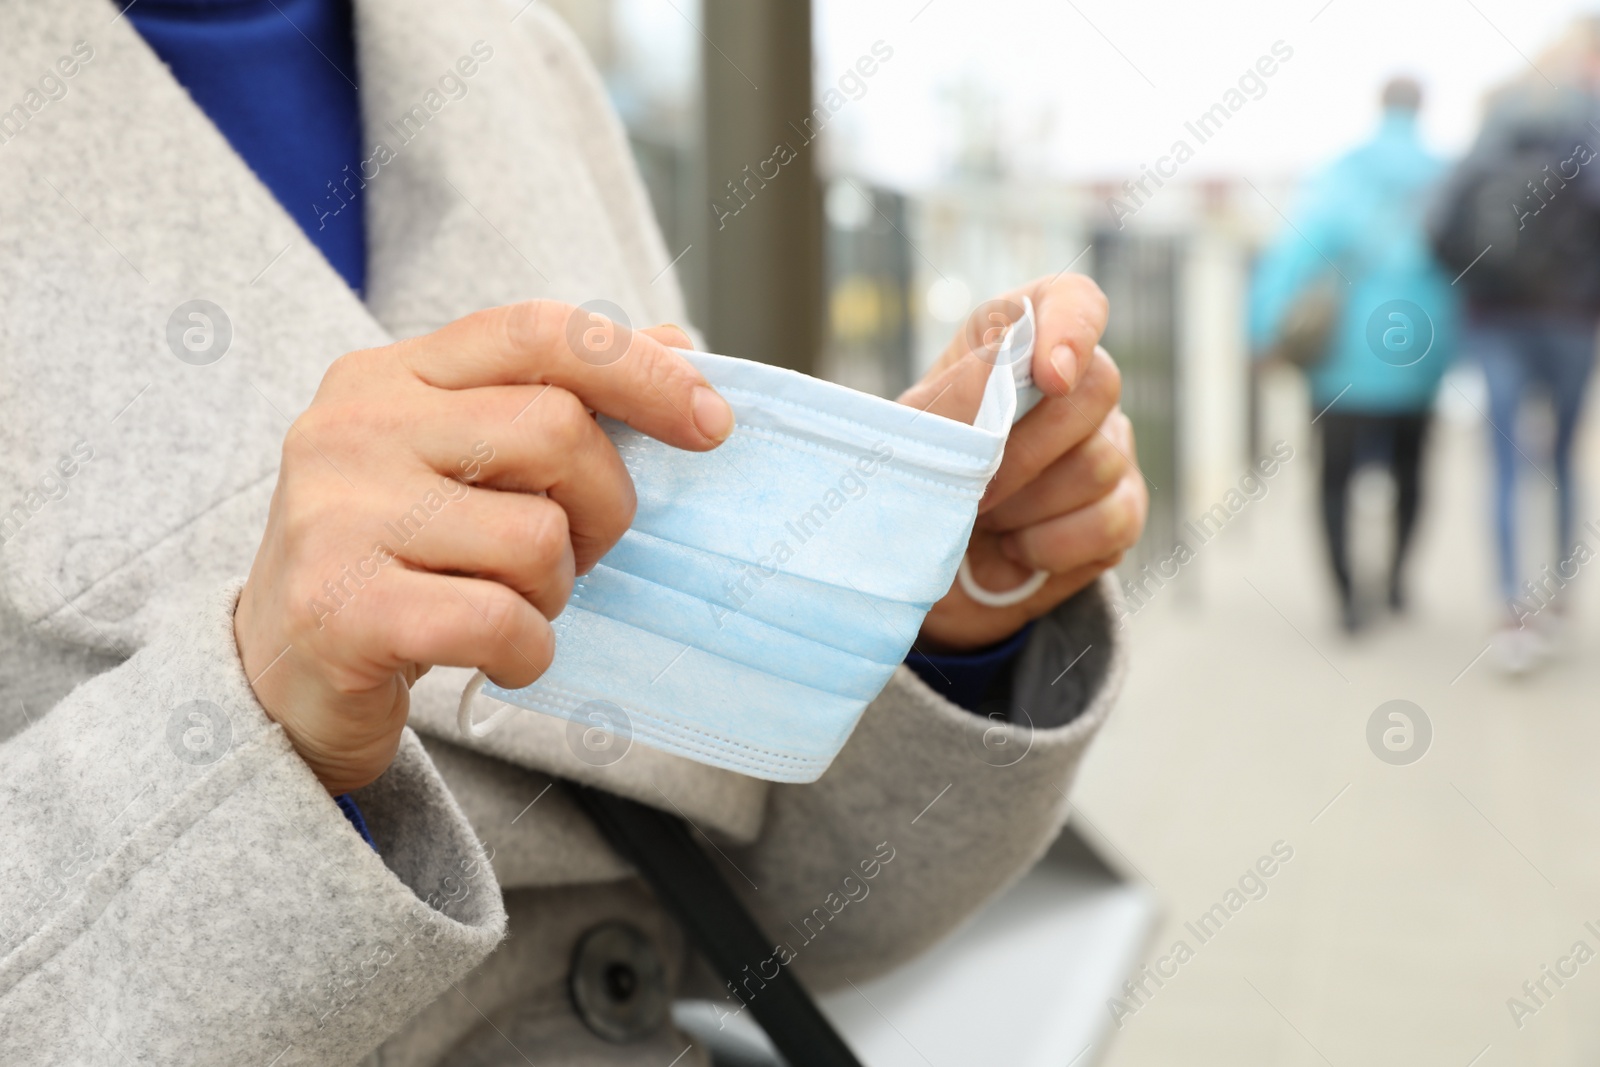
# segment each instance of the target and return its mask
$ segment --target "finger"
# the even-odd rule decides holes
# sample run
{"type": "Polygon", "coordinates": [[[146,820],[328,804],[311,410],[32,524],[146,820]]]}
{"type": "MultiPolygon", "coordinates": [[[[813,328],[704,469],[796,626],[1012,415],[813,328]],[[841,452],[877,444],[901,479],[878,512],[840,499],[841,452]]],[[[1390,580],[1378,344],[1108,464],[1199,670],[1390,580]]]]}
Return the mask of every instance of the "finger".
{"type": "Polygon", "coordinates": [[[418,427],[414,445],[423,462],[444,474],[491,489],[517,493],[544,493],[566,510],[578,573],[584,573],[615,544],[633,521],[637,500],[633,483],[613,443],[576,395],[555,385],[538,386],[501,386],[449,392],[439,417],[418,427]],[[469,446],[465,444],[467,431],[485,435],[469,446]]]}
{"type": "Polygon", "coordinates": [[[898,398],[898,402],[927,412],[970,424],[976,416],[990,374],[995,368],[977,353],[968,353],[912,387],[898,398]]]}
{"type": "Polygon", "coordinates": [[[574,550],[568,535],[568,515],[559,504],[542,496],[469,487],[456,483],[458,495],[453,498],[432,497],[436,511],[423,502],[385,525],[383,539],[402,561],[435,573],[473,576],[498,582],[525,598],[547,618],[556,618],[569,600],[575,576],[574,550]]]}
{"type": "Polygon", "coordinates": [[[1000,532],[1017,530],[1089,505],[1113,491],[1130,468],[1131,432],[1128,418],[1119,411],[1112,411],[1098,433],[1093,433],[1045,469],[1037,478],[982,517],[979,522],[980,528],[1000,532]]]}
{"type": "Polygon", "coordinates": [[[1019,291],[986,301],[971,312],[945,351],[925,378],[901,395],[899,402],[970,424],[975,416],[1007,331],[1024,313],[1023,293],[1019,291]]]}
{"type": "MultiPolygon", "coordinates": [[[[494,684],[515,689],[532,683],[547,669],[554,657],[554,635],[548,620],[526,600],[504,585],[487,580],[396,569],[387,572],[386,580],[370,585],[357,602],[364,609],[351,624],[349,647],[369,661],[397,670],[406,662],[483,669],[494,684]]],[[[351,613],[344,612],[329,623],[331,627],[351,613]]]]}
{"type": "Polygon", "coordinates": [[[693,339],[685,329],[675,324],[668,323],[647,328],[642,332],[669,348],[680,349],[691,349],[695,347],[693,339]]]}
{"type": "Polygon", "coordinates": [[[1048,396],[1063,396],[1073,390],[1085,369],[1089,367],[1108,321],[1109,302],[1094,280],[1080,274],[1062,274],[1035,284],[1031,294],[1035,306],[1037,331],[1032,369],[1035,382],[1048,396]]]}
{"type": "Polygon", "coordinates": [[[999,471],[989,485],[979,507],[981,515],[1016,493],[1064,454],[1097,431],[1120,399],[1121,373],[1104,349],[1096,348],[1090,363],[1077,388],[1068,396],[1046,398],[1013,427],[999,471]]]}
{"type": "Polygon", "coordinates": [[[553,384],[576,394],[585,404],[666,443],[699,452],[716,446],[733,431],[733,411],[690,363],[645,331],[635,331],[585,310],[552,301],[535,300],[472,313],[432,333],[398,345],[405,367],[426,383],[442,389],[465,389],[492,385],[553,384]]]}
{"type": "MultiPolygon", "coordinates": [[[[1086,562],[1062,572],[1054,573],[1030,598],[1015,605],[996,609],[977,606],[957,583],[947,598],[936,605],[924,630],[924,636],[940,642],[941,632],[948,633],[949,628],[940,624],[955,616],[970,617],[974,609],[983,612],[994,625],[993,634],[983,634],[980,645],[1004,637],[1081,590],[1120,561],[1120,554],[1086,562]]],[[[971,566],[974,579],[982,588],[999,591],[1018,587],[1035,572],[1035,568],[1020,566],[992,552],[973,553],[971,566]]]]}
{"type": "Polygon", "coordinates": [[[1137,541],[1142,528],[1148,501],[1142,479],[1130,472],[1113,491],[1091,505],[1004,535],[1000,538],[1000,550],[1011,560],[1021,565],[1056,572],[1067,571],[1090,561],[1114,555],[1132,547],[1137,541]]]}

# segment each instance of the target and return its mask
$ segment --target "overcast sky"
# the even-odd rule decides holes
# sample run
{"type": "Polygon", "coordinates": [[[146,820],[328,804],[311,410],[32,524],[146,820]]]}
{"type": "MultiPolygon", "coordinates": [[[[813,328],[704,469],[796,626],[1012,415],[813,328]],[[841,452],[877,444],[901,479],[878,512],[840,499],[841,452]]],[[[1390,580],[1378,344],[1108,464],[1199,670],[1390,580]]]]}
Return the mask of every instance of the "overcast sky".
{"type": "Polygon", "coordinates": [[[1443,153],[1459,152],[1471,139],[1484,91],[1521,71],[1576,14],[1600,5],[1557,0],[1161,0],[930,0],[816,0],[819,92],[881,38],[895,55],[868,83],[865,95],[845,106],[836,123],[838,146],[852,169],[894,186],[915,187],[936,179],[954,149],[952,87],[965,84],[993,98],[998,122],[1032,169],[1063,177],[1121,177],[1155,161],[1181,135],[1197,148],[1185,176],[1212,174],[1284,175],[1298,172],[1360,138],[1374,120],[1377,88],[1394,72],[1412,73],[1425,85],[1424,129],[1428,142],[1443,153]],[[1278,41],[1294,53],[1218,134],[1201,147],[1182,125],[1214,104],[1278,41]]]}

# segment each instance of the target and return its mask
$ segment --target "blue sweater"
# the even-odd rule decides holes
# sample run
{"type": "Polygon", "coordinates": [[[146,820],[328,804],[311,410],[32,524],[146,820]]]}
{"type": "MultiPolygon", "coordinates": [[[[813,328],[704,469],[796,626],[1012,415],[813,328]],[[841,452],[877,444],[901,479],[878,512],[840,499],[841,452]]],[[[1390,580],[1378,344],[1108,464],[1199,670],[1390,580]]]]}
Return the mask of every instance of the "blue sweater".
{"type": "Polygon", "coordinates": [[[350,0],[137,0],[126,15],[199,106],[349,285],[359,293],[364,289],[366,260],[364,224],[360,210],[331,215],[319,208],[347,166],[360,168],[362,137],[350,0]]]}

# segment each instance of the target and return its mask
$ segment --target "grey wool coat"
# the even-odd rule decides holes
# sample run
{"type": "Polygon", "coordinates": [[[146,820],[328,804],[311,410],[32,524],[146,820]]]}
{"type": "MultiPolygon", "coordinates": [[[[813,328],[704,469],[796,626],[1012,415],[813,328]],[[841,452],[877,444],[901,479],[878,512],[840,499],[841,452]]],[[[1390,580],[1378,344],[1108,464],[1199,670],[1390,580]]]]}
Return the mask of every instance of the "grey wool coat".
{"type": "Polygon", "coordinates": [[[0,0],[0,564],[0,1064],[447,1065],[692,1065],[705,1058],[670,1026],[574,996],[576,984],[613,953],[638,959],[657,996],[721,995],[674,924],[581,815],[557,779],[583,780],[683,815],[805,982],[824,990],[912,959],[1028,868],[1058,831],[1076,765],[1111,705],[1123,669],[1106,581],[1075,598],[1037,626],[1012,679],[1012,726],[954,707],[901,668],[819,782],[778,786],[636,747],[610,767],[576,758],[560,721],[522,711],[484,741],[465,744],[452,719],[466,671],[435,670],[415,687],[411,724],[392,769],[357,795],[378,847],[366,845],[254,699],[232,640],[231,609],[261,533],[285,430],[339,354],[431,330],[469,311],[531,297],[613,300],[637,322],[684,321],[680,297],[620,128],[574,38],[550,13],[520,0],[357,0],[356,22],[366,136],[392,149],[352,206],[368,213],[370,293],[353,295],[108,0],[0,0]],[[211,301],[230,335],[201,340],[210,362],[179,343],[193,300],[211,301]],[[433,92],[465,55],[476,59],[464,97],[433,92]],[[835,908],[845,876],[872,879],[871,898],[835,908]],[[1028,754],[1019,761],[992,758],[997,741],[1028,754]]]}

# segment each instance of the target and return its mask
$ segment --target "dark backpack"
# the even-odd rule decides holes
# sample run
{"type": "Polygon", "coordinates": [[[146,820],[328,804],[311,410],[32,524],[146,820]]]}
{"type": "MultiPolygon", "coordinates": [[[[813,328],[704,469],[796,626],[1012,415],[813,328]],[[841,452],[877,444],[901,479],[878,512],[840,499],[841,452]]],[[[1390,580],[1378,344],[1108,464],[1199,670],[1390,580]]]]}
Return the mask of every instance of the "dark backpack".
{"type": "Polygon", "coordinates": [[[1593,312],[1600,309],[1600,132],[1587,121],[1592,109],[1572,107],[1570,96],[1564,106],[1529,107],[1525,100],[1488,119],[1477,144],[1448,181],[1430,218],[1429,233],[1437,256],[1475,305],[1593,312]]]}

